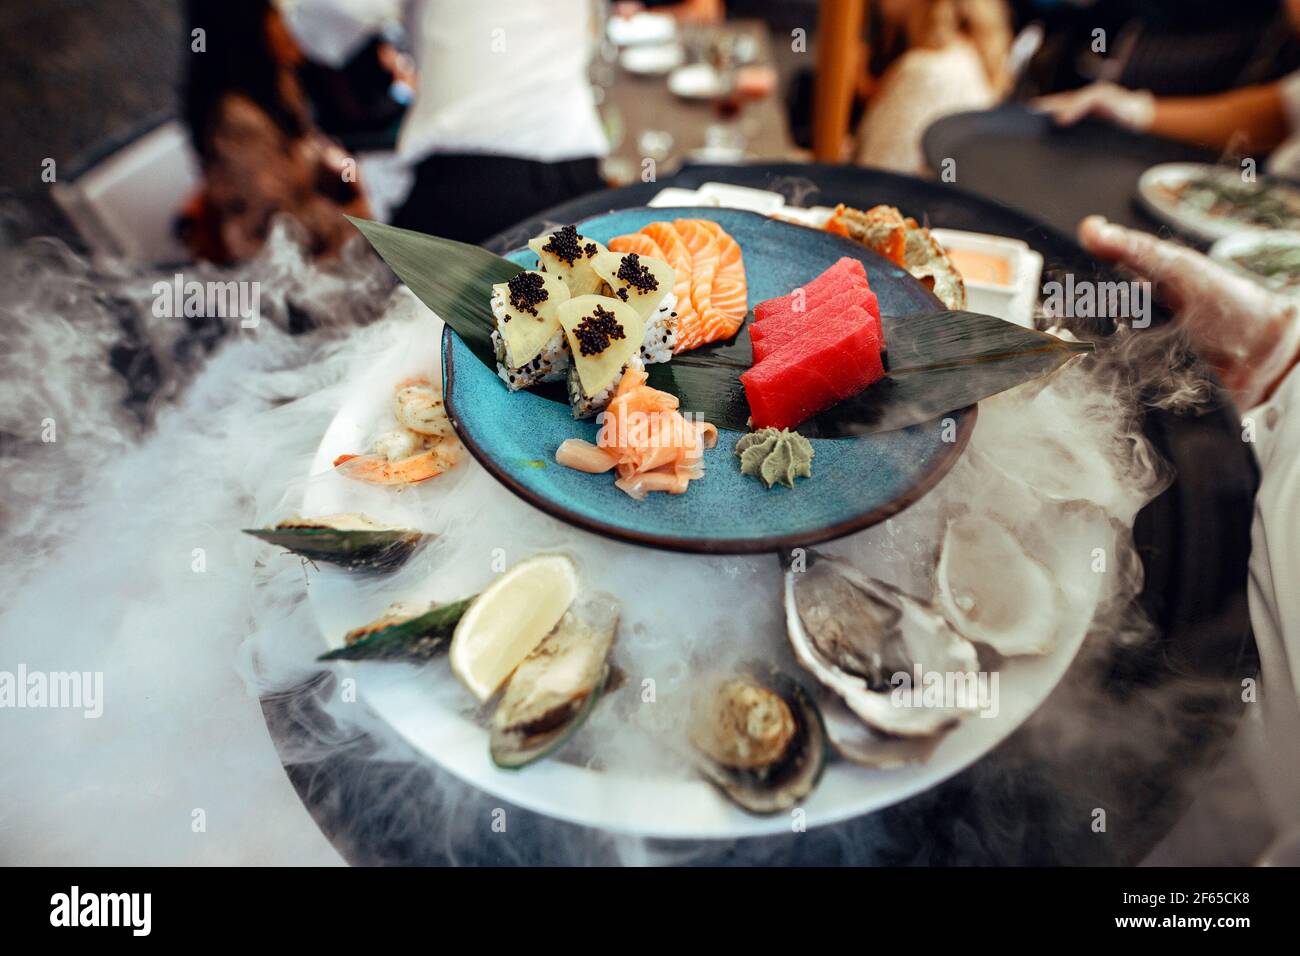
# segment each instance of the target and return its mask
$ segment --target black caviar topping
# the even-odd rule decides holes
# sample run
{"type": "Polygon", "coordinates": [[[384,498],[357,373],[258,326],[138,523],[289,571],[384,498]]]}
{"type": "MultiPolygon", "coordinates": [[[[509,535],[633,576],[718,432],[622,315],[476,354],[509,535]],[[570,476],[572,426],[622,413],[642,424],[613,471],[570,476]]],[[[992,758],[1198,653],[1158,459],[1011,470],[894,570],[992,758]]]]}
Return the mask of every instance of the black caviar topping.
{"type": "Polygon", "coordinates": [[[625,287],[617,290],[616,294],[618,298],[627,303],[629,297],[627,289],[625,287]]]}
{"type": "Polygon", "coordinates": [[[582,250],[578,242],[579,238],[574,225],[567,225],[549,235],[547,243],[542,246],[542,250],[550,253],[571,267],[582,255],[582,250]]]}
{"type": "Polygon", "coordinates": [[[608,348],[612,340],[626,339],[625,331],[613,313],[597,305],[592,315],[585,318],[574,328],[574,336],[578,341],[581,355],[599,355],[608,348]]]}
{"type": "MultiPolygon", "coordinates": [[[[549,293],[546,288],[543,276],[537,273],[524,271],[514,275],[507,283],[510,303],[515,310],[538,316],[537,306],[549,298],[549,293]]],[[[510,320],[507,314],[506,321],[510,320]]]]}
{"type": "Polygon", "coordinates": [[[593,242],[588,242],[583,248],[585,255],[589,258],[595,256],[598,250],[597,245],[593,242]]]}
{"type": "Polygon", "coordinates": [[[616,277],[642,293],[652,292],[658,289],[659,283],[649,268],[640,262],[639,254],[634,253],[627,253],[620,261],[616,277]]]}

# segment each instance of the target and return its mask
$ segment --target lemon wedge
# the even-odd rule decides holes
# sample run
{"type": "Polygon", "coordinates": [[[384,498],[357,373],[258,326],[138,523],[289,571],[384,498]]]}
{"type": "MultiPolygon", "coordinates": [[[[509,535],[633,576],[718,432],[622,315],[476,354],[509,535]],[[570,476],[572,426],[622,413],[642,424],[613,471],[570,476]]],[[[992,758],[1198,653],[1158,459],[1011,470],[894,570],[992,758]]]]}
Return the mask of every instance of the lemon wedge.
{"type": "Polygon", "coordinates": [[[454,633],[449,654],[451,670],[481,703],[490,699],[519,665],[557,625],[575,598],[578,588],[577,570],[572,561],[563,555],[541,555],[521,562],[506,572],[482,592],[462,617],[454,633]]]}

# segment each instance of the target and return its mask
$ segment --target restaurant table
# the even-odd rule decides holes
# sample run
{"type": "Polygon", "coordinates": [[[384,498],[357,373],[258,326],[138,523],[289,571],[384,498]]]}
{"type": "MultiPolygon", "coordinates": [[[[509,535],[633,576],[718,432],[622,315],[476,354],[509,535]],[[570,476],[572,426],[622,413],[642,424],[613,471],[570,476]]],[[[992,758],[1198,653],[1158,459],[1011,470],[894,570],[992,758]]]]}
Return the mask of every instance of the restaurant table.
{"type": "MultiPolygon", "coordinates": [[[[606,174],[617,183],[641,180],[646,159],[654,159],[656,179],[680,169],[694,151],[706,146],[707,131],[712,124],[734,125],[743,137],[747,157],[774,160],[796,159],[800,152],[790,137],[778,93],[780,82],[770,96],[745,101],[734,119],[723,122],[711,101],[682,98],[669,91],[667,75],[641,75],[628,72],[607,49],[592,68],[601,116],[611,141],[611,150],[605,166],[606,174]]],[[[703,50],[714,36],[724,33],[753,45],[752,65],[769,67],[781,74],[787,61],[775,56],[765,23],[757,20],[729,20],[719,25],[682,27],[682,41],[688,50],[703,50]]]]}
{"type": "MultiPolygon", "coordinates": [[[[1142,603],[1156,630],[1151,638],[1129,644],[1115,640],[1103,660],[1079,658],[1038,711],[1003,743],[957,776],[917,796],[872,814],[802,833],[729,842],[628,841],[513,807],[509,841],[484,838],[490,813],[504,802],[459,783],[431,762],[412,756],[415,766],[369,760],[374,743],[358,739],[352,751],[286,770],[315,819],[345,858],[355,863],[490,864],[609,863],[632,860],[728,864],[888,864],[981,865],[1130,864],[1140,861],[1177,821],[1224,750],[1242,714],[1241,680],[1259,673],[1245,597],[1253,498],[1259,478],[1233,409],[1218,400],[1192,416],[1149,409],[1142,429],[1174,471],[1173,484],[1140,512],[1133,534],[1146,572],[1142,603]],[[375,804],[402,808],[394,815],[358,812],[375,804]],[[1095,830],[1096,810],[1106,810],[1106,832],[1095,830]],[[1077,730],[1066,741],[1056,737],[1063,722],[1077,730]]],[[[1065,234],[1017,211],[951,186],[852,166],[780,165],[689,167],[667,181],[596,193],[552,210],[487,243],[502,252],[550,222],[576,221],[608,210],[643,204],[664,186],[694,187],[715,180],[779,191],[801,205],[842,202],[862,207],[886,202],[933,225],[1021,238],[1044,256],[1045,277],[1107,278],[1110,274],[1065,234]]],[[[262,702],[273,738],[282,743],[321,719],[312,696],[333,692],[333,676],[324,674],[312,686],[262,702]]]]}
{"type": "Polygon", "coordinates": [[[928,166],[938,171],[948,159],[954,161],[955,184],[968,191],[1007,204],[1072,235],[1082,218],[1094,212],[1120,224],[1169,235],[1169,228],[1146,212],[1137,201],[1137,179],[1153,165],[1172,162],[1216,163],[1221,157],[1214,152],[1150,135],[1138,134],[1092,118],[1067,127],[1059,126],[1048,116],[1014,104],[987,111],[961,113],[942,118],[927,129],[922,143],[928,166]]]}

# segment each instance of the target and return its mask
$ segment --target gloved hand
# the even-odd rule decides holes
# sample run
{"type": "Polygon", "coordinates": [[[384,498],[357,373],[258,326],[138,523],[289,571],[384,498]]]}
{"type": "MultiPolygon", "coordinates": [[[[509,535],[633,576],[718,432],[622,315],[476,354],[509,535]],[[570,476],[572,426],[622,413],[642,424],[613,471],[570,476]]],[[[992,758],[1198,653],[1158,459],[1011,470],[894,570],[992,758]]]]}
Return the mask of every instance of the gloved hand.
{"type": "Polygon", "coordinates": [[[1245,410],[1265,399],[1300,357],[1300,309],[1295,302],[1269,290],[1224,265],[1186,246],[1107,222],[1102,216],[1089,216],[1081,222],[1078,232],[1081,243],[1091,254],[1124,266],[1154,283],[1154,288],[1187,330],[1195,350],[1214,367],[1239,408],[1245,410]]]}
{"type": "Polygon", "coordinates": [[[1075,90],[1037,98],[1030,103],[1031,108],[1050,114],[1059,125],[1072,125],[1087,116],[1100,118],[1132,131],[1143,132],[1151,128],[1155,111],[1155,97],[1148,91],[1132,91],[1108,82],[1098,82],[1075,90]]]}

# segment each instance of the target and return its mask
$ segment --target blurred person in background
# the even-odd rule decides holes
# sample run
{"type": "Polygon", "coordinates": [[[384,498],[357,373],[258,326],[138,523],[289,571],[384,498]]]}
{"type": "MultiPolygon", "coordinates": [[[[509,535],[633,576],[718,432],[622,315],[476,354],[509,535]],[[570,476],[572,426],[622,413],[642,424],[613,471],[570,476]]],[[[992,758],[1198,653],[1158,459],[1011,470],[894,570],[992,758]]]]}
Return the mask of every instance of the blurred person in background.
{"type": "Polygon", "coordinates": [[[598,164],[609,148],[596,108],[587,71],[595,36],[592,0],[296,0],[285,8],[288,24],[299,44],[313,60],[337,67],[387,24],[404,21],[415,61],[415,96],[402,123],[397,145],[398,156],[415,170],[412,188],[393,218],[394,225],[475,243],[551,206],[604,187],[598,164]]]}
{"type": "Polygon", "coordinates": [[[1008,57],[1013,37],[1009,10],[1004,0],[879,0],[877,11],[880,36],[870,38],[874,46],[898,51],[877,82],[863,66],[867,98],[867,113],[859,128],[856,159],[859,164],[913,174],[927,171],[921,145],[923,133],[934,121],[953,113],[991,108],[1004,96],[1009,86],[1008,57]]]}
{"type": "Polygon", "coordinates": [[[1248,585],[1249,612],[1261,664],[1260,700],[1267,766],[1256,767],[1257,779],[1275,817],[1294,829],[1300,826],[1300,774],[1295,757],[1300,725],[1300,551],[1296,544],[1300,537],[1300,304],[1190,248],[1092,216],[1080,223],[1079,239],[1092,255],[1121,265],[1153,282],[1159,295],[1169,305],[1198,353],[1213,365],[1243,416],[1243,436],[1256,456],[1261,478],[1255,501],[1248,585]]]}
{"type": "Polygon", "coordinates": [[[180,228],[183,239],[197,258],[225,265],[247,260],[261,251],[276,213],[290,215],[305,231],[308,253],[314,257],[332,256],[355,232],[341,214],[369,215],[347,154],[313,127],[296,73],[303,59],[276,9],[266,0],[188,0],[187,75],[183,109],[204,178],[200,190],[182,213],[180,228]],[[191,48],[192,31],[202,29],[202,49],[191,48]]]}
{"type": "MultiPolygon", "coordinates": [[[[1129,129],[1215,149],[1271,154],[1269,169],[1283,175],[1300,176],[1300,71],[1279,80],[1246,86],[1214,95],[1187,97],[1156,97],[1148,91],[1130,90],[1108,82],[1095,83],[1077,90],[1039,98],[1032,105],[1052,115],[1061,124],[1070,125],[1090,115],[1129,129]]],[[[1292,28],[1300,34],[1300,0],[1285,0],[1292,28]]]]}
{"type": "Polygon", "coordinates": [[[645,11],[668,14],[683,23],[716,23],[723,19],[725,12],[724,0],[617,0],[612,5],[612,15],[626,17],[645,11]]]}

